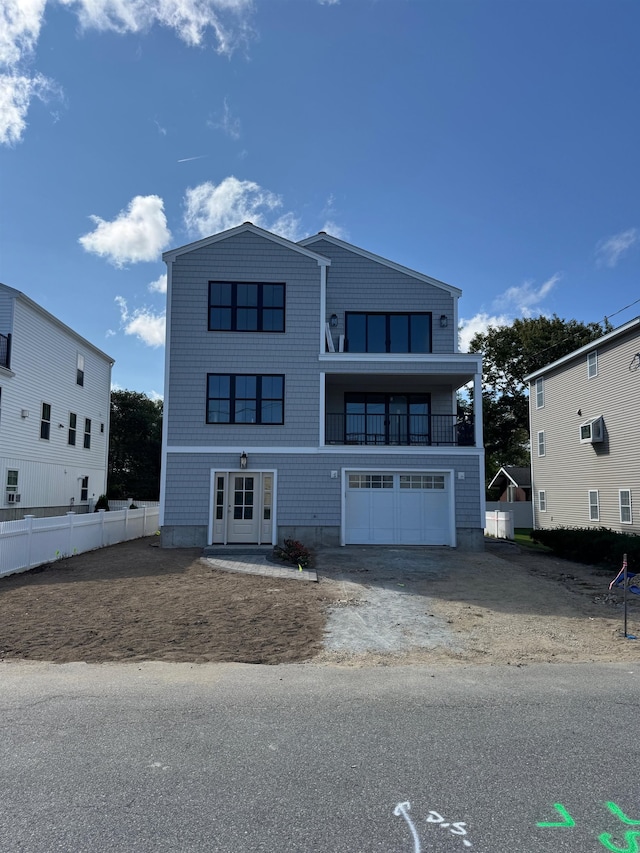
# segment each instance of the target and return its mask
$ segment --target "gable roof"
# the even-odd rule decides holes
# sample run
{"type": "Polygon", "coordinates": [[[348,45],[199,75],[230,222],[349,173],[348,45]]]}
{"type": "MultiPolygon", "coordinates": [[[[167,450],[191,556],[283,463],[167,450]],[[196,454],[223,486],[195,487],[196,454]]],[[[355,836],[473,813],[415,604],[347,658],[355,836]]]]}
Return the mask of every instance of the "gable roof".
{"type": "Polygon", "coordinates": [[[509,484],[522,488],[531,488],[531,471],[529,467],[515,466],[506,465],[500,468],[500,469],[489,484],[489,488],[504,481],[509,484]]]}
{"type": "Polygon", "coordinates": [[[162,258],[167,264],[179,256],[197,249],[203,248],[245,232],[249,232],[264,238],[316,261],[319,266],[329,266],[331,263],[330,259],[287,239],[254,225],[250,222],[246,222],[241,225],[171,250],[164,252],[162,258]]]}
{"type": "Polygon", "coordinates": [[[453,296],[458,297],[462,295],[462,290],[454,286],[445,283],[426,275],[394,262],[363,249],[355,246],[321,231],[316,235],[299,241],[298,245],[306,247],[321,241],[325,241],[358,255],[424,282],[444,290],[453,296]]]}
{"type": "Polygon", "coordinates": [[[555,369],[589,352],[599,348],[604,344],[617,338],[636,328],[640,329],[640,317],[636,317],[627,323],[596,339],[553,362],[524,377],[524,381],[530,382],[555,369]]]}
{"type": "Polygon", "coordinates": [[[19,300],[44,317],[50,322],[74,338],[85,347],[91,350],[99,356],[113,365],[115,363],[115,359],[100,349],[64,323],[40,305],[35,302],[22,292],[0,282],[0,290],[7,294],[10,298],[19,300]]]}

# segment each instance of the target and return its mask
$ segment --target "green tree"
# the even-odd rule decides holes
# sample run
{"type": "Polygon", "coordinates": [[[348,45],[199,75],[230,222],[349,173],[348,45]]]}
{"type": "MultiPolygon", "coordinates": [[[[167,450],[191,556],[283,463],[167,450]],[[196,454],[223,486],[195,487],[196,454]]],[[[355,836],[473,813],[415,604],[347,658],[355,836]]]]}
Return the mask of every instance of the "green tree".
{"type": "Polygon", "coordinates": [[[108,498],[115,499],[132,498],[142,500],[157,500],[159,496],[163,405],[161,400],[153,400],[139,392],[124,390],[111,392],[110,444],[108,474],[108,498]]]}
{"type": "Polygon", "coordinates": [[[564,320],[553,314],[553,317],[518,318],[509,326],[489,327],[486,332],[475,334],[470,343],[469,351],[483,353],[483,426],[486,456],[486,473],[488,483],[502,465],[529,465],[528,389],[524,379],[527,375],[596,339],[612,329],[610,322],[585,324],[575,320],[564,320]]]}

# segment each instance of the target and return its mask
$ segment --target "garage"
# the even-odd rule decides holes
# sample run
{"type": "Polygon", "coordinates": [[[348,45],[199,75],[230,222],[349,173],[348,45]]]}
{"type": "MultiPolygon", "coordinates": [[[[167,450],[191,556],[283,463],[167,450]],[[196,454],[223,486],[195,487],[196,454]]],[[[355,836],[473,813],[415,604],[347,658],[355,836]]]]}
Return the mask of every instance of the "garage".
{"type": "Polygon", "coordinates": [[[345,471],[344,544],[391,544],[414,545],[455,545],[453,501],[450,472],[380,471],[345,471]]]}

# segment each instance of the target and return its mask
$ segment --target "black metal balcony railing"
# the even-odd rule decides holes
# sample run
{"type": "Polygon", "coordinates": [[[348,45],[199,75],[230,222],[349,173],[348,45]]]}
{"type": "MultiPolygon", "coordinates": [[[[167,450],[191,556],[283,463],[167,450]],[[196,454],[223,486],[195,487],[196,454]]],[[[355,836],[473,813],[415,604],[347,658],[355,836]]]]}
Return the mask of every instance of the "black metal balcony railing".
{"type": "Polygon", "coordinates": [[[0,334],[0,366],[7,368],[10,366],[10,351],[11,335],[7,336],[0,334]]]}
{"type": "Polygon", "coordinates": [[[443,445],[448,446],[474,446],[474,425],[471,419],[462,419],[455,415],[422,415],[400,414],[386,415],[346,414],[326,414],[325,443],[334,445],[425,446],[443,445]]]}

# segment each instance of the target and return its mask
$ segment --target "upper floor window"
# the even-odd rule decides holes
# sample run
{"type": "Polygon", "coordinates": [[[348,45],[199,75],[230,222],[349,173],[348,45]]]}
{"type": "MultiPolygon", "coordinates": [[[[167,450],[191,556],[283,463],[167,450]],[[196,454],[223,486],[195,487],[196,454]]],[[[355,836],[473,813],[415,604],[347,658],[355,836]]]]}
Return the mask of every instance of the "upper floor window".
{"type": "Polygon", "coordinates": [[[85,417],[84,438],[84,449],[90,449],[91,445],[91,420],[85,417]]]}
{"type": "Polygon", "coordinates": [[[68,444],[75,447],[76,441],[77,419],[77,415],[74,413],[69,413],[68,441],[68,444]]]}
{"type": "Polygon", "coordinates": [[[546,490],[539,490],[538,495],[538,507],[540,512],[546,512],[547,510],[546,494],[546,490]]]}
{"type": "Polygon", "coordinates": [[[84,356],[78,352],[77,359],[76,384],[80,386],[84,386],[84,375],[85,363],[84,356]]]}
{"type": "Polygon", "coordinates": [[[212,331],[236,331],[285,332],[285,285],[281,283],[214,282],[209,281],[209,307],[208,328],[212,331]]]}
{"type": "Polygon", "coordinates": [[[598,366],[597,351],[594,351],[587,354],[587,371],[589,379],[594,378],[597,374],[598,370],[598,366]]]}
{"type": "Polygon", "coordinates": [[[40,431],[40,438],[46,440],[50,440],[51,416],[51,405],[47,403],[42,403],[40,431]]]}
{"type": "Polygon", "coordinates": [[[540,430],[537,434],[537,444],[538,456],[541,457],[545,456],[546,452],[545,432],[540,430]]]}
{"type": "Polygon", "coordinates": [[[268,424],[275,425],[284,423],[284,375],[207,374],[207,424],[268,424]]]}
{"type": "Polygon", "coordinates": [[[345,317],[346,351],[368,353],[429,353],[431,349],[431,313],[387,313],[347,312],[345,317]]]}
{"type": "Polygon", "coordinates": [[[536,392],[536,408],[544,408],[544,379],[545,378],[541,377],[536,380],[535,388],[536,392]]]}

